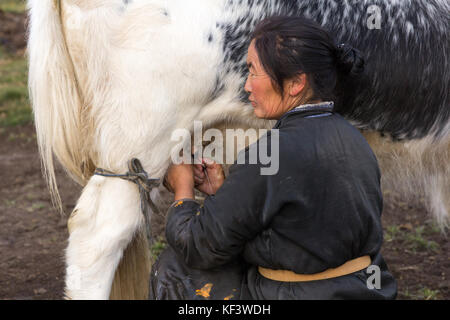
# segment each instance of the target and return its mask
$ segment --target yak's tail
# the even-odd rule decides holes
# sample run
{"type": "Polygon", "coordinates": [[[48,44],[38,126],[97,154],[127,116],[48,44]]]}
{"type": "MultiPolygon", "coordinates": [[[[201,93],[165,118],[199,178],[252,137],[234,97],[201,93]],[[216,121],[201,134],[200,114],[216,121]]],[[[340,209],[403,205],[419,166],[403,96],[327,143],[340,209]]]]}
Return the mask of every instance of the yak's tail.
{"type": "Polygon", "coordinates": [[[141,229],[136,234],[124,253],[120,263],[116,271],[111,290],[110,297],[111,300],[143,300],[148,298],[149,280],[151,264],[151,260],[149,246],[145,233],[145,230],[141,229]]]}
{"type": "MultiPolygon", "coordinates": [[[[28,47],[29,69],[29,87],[37,134],[38,146],[41,157],[43,173],[47,181],[54,204],[62,211],[62,204],[58,191],[55,176],[55,165],[53,154],[72,178],[80,184],[85,185],[95,169],[94,163],[89,156],[90,148],[88,130],[85,126],[90,122],[82,117],[89,114],[83,99],[83,95],[65,37],[63,16],[61,10],[61,0],[28,0],[28,6],[30,17],[28,47]]],[[[126,250],[116,273],[111,293],[111,299],[146,299],[148,290],[146,280],[149,274],[149,257],[146,237],[138,233],[126,250]]]]}
{"type": "Polygon", "coordinates": [[[42,163],[43,172],[48,184],[54,204],[62,211],[62,206],[55,177],[55,163],[53,158],[54,154],[72,178],[80,184],[84,185],[92,172],[92,165],[85,146],[87,138],[83,136],[82,120],[83,110],[83,98],[77,81],[77,77],[65,38],[61,15],[60,0],[28,0],[28,6],[30,17],[28,47],[29,69],[29,78],[28,82],[37,134],[37,140],[42,163]]]}

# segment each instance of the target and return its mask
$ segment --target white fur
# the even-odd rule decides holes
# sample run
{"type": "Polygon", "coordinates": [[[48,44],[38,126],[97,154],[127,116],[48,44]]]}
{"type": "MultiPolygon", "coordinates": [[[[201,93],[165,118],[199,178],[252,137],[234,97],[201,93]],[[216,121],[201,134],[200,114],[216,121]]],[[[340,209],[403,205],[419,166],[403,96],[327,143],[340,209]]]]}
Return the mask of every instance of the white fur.
{"type": "Polygon", "coordinates": [[[66,282],[70,284],[66,289],[66,296],[75,299],[108,299],[115,272],[124,251],[143,222],[143,218],[140,208],[140,199],[135,186],[126,181],[118,179],[109,179],[104,177],[94,176],[84,189],[75,209],[69,220],[68,225],[70,234],[68,247],[66,251],[66,259],[67,267],[76,271],[74,275],[79,277],[66,282]]]}

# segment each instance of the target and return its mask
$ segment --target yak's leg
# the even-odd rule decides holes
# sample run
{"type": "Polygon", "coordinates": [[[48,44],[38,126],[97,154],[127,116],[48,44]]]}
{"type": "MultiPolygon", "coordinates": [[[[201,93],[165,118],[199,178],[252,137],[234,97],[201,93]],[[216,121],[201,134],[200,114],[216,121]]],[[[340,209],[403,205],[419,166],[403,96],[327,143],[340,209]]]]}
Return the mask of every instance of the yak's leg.
{"type": "Polygon", "coordinates": [[[434,141],[430,139],[426,140],[422,143],[426,147],[423,147],[422,162],[422,178],[424,181],[424,186],[423,188],[426,195],[426,204],[428,209],[433,213],[440,228],[444,231],[450,226],[450,147],[450,135],[438,141],[434,141]]]}
{"type": "Polygon", "coordinates": [[[69,220],[68,225],[70,235],[68,247],[66,251],[67,274],[66,279],[66,297],[70,299],[109,299],[111,287],[115,272],[125,249],[132,239],[138,229],[144,222],[140,207],[140,201],[137,186],[127,181],[116,178],[108,178],[97,176],[93,176],[85,187],[79,200],[69,220]]]}
{"type": "Polygon", "coordinates": [[[385,193],[392,193],[401,196],[403,201],[418,202],[426,207],[442,230],[449,226],[450,220],[450,165],[448,160],[450,157],[450,137],[445,137],[436,142],[432,137],[426,137],[420,140],[394,142],[388,137],[381,137],[379,133],[375,132],[364,132],[365,136],[375,153],[379,162],[382,173],[383,190],[385,193]]]}
{"type": "Polygon", "coordinates": [[[427,204],[429,208],[434,214],[436,218],[439,227],[444,231],[446,227],[449,227],[450,219],[449,217],[450,213],[450,179],[448,175],[446,176],[435,175],[430,177],[429,189],[426,190],[428,203],[427,204]]]}

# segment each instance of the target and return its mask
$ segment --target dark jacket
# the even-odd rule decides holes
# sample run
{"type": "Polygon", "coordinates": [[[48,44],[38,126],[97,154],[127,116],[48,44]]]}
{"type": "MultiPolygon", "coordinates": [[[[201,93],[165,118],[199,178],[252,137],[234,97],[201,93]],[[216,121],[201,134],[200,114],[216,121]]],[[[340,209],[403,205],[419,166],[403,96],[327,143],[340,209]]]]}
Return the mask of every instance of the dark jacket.
{"type": "Polygon", "coordinates": [[[279,172],[274,175],[261,175],[261,168],[268,167],[261,164],[248,164],[250,148],[268,145],[272,152],[277,150],[270,142],[273,131],[264,136],[256,143],[243,151],[247,164],[235,164],[231,166],[229,175],[216,195],[207,197],[202,206],[196,202],[187,200],[174,205],[169,209],[165,236],[181,262],[194,269],[216,269],[242,258],[249,265],[242,279],[240,298],[259,299],[395,298],[397,285],[389,272],[380,254],[383,233],[380,218],[383,205],[380,183],[380,172],[376,158],[363,136],[341,116],[331,112],[328,106],[321,105],[287,113],[278,121],[274,128],[279,130],[279,172]],[[257,266],[275,269],[290,270],[302,274],[313,274],[339,266],[349,260],[370,254],[373,263],[381,268],[381,289],[368,289],[366,281],[369,275],[364,270],[347,276],[326,280],[292,283],[278,282],[264,278],[257,272],[257,266]]]}

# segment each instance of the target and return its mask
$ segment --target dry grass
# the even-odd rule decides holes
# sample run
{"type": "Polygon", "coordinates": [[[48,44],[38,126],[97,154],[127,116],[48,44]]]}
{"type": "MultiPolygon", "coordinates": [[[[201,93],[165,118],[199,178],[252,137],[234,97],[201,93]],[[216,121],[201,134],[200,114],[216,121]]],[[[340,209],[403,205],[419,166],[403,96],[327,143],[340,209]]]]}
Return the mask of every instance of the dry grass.
{"type": "Polygon", "coordinates": [[[17,13],[24,12],[26,8],[26,4],[25,0],[0,0],[0,10],[2,10],[6,12],[13,12],[17,13]]]}
{"type": "Polygon", "coordinates": [[[27,81],[27,63],[25,58],[12,55],[7,53],[0,47],[0,127],[4,127],[27,124],[32,121],[32,114],[28,96],[27,81]]]}

